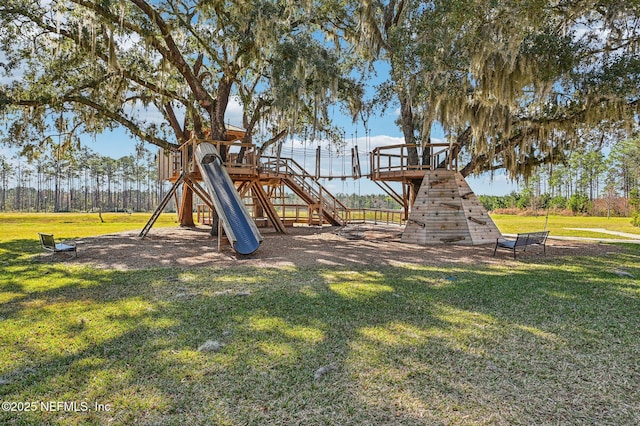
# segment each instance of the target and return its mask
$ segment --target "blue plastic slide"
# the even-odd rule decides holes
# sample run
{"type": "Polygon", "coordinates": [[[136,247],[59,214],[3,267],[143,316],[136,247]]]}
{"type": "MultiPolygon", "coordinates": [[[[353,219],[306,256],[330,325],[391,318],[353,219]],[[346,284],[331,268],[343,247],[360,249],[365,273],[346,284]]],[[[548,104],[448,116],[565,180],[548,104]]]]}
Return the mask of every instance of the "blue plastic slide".
{"type": "Polygon", "coordinates": [[[236,252],[244,255],[251,254],[257,250],[263,238],[241,199],[236,187],[228,174],[215,147],[209,143],[201,143],[196,147],[195,155],[202,174],[203,179],[212,197],[213,203],[222,223],[225,232],[236,252]]]}

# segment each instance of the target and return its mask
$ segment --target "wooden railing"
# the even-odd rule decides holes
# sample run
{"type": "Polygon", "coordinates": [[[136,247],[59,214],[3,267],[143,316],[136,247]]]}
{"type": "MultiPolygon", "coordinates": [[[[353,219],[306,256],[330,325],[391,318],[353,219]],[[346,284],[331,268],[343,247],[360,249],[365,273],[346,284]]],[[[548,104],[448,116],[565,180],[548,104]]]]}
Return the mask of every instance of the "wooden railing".
{"type": "Polygon", "coordinates": [[[158,175],[161,180],[169,180],[173,182],[179,177],[182,171],[182,161],[181,157],[182,155],[180,151],[166,151],[160,148],[158,156],[158,175]]]}
{"type": "Polygon", "coordinates": [[[203,225],[212,225],[212,212],[210,208],[205,204],[197,204],[196,206],[197,222],[203,225]]]}
{"type": "MultiPolygon", "coordinates": [[[[307,224],[309,221],[309,207],[305,204],[300,204],[288,203],[286,204],[274,204],[274,207],[280,218],[284,224],[291,225],[294,223],[298,223],[307,224]]],[[[196,218],[198,223],[205,225],[211,225],[212,221],[212,210],[205,204],[196,204],[196,218]]],[[[248,204],[245,200],[245,204],[253,217],[255,211],[251,208],[252,204],[248,204]]],[[[257,220],[262,218],[253,218],[257,220]]]]}
{"type": "Polygon", "coordinates": [[[353,208],[348,210],[347,223],[363,223],[386,224],[404,225],[404,210],[375,209],[359,208],[353,208]]]}
{"type": "Polygon", "coordinates": [[[194,160],[193,154],[197,145],[204,142],[211,143],[219,153],[225,151],[225,160],[223,164],[226,168],[229,174],[257,174],[258,159],[255,145],[250,143],[243,143],[239,141],[225,141],[203,140],[193,138],[181,145],[177,151],[173,151],[163,156],[164,160],[168,163],[164,167],[169,167],[168,176],[178,175],[183,169],[189,173],[197,172],[198,170],[194,160]]]}
{"type": "MultiPolygon", "coordinates": [[[[368,223],[373,224],[404,225],[404,210],[353,208],[346,211],[346,224],[368,223]]],[[[302,224],[308,224],[312,218],[309,214],[309,209],[307,204],[286,203],[288,204],[278,204],[274,206],[282,222],[287,225],[291,225],[295,223],[302,224]]],[[[196,204],[196,219],[198,223],[205,225],[211,225],[212,221],[212,213],[210,208],[204,204],[196,204]]],[[[248,210],[253,213],[253,208],[248,210]]]]}
{"type": "Polygon", "coordinates": [[[225,161],[223,163],[229,174],[257,174],[259,164],[256,146],[251,143],[243,143],[239,141],[220,141],[202,140],[201,142],[207,142],[213,144],[219,153],[226,151],[225,161]]]}
{"type": "Polygon", "coordinates": [[[433,170],[439,168],[444,168],[448,170],[457,170],[458,165],[457,161],[458,151],[458,146],[446,143],[434,143],[428,144],[423,147],[417,145],[401,144],[374,148],[370,157],[370,177],[375,180],[380,179],[389,174],[400,175],[407,172],[426,170],[433,170]],[[415,157],[413,160],[411,156],[415,157]]]}
{"type": "Polygon", "coordinates": [[[260,158],[262,163],[261,167],[263,172],[267,172],[287,175],[305,192],[313,198],[313,202],[321,205],[324,210],[330,212],[335,219],[342,223],[346,220],[348,209],[332,194],[328,191],[310,174],[301,166],[291,158],[281,158],[264,156],[260,158]]]}

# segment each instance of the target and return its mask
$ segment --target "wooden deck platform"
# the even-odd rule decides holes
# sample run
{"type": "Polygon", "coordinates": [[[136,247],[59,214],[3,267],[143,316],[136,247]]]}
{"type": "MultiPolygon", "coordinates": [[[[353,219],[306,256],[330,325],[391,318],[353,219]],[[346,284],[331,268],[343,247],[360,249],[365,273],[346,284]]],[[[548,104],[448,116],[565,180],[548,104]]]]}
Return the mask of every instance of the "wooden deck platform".
{"type": "MultiPolygon", "coordinates": [[[[450,191],[443,195],[441,190],[434,192],[431,187],[439,184],[433,176],[441,172],[455,177],[457,171],[458,146],[446,143],[435,143],[422,146],[402,144],[375,148],[370,155],[370,172],[368,177],[403,207],[403,213],[398,222],[408,223],[407,228],[415,230],[405,233],[404,241],[423,244],[433,241],[446,243],[464,240],[468,243],[477,244],[493,236],[494,232],[482,211],[477,209],[478,202],[467,200],[472,193],[465,185],[464,180],[456,182],[456,178],[452,177],[450,191]],[[402,192],[392,187],[387,182],[402,182],[402,192]],[[464,228],[463,235],[457,232],[457,228],[464,228]],[[428,202],[430,207],[422,206],[428,202]]],[[[254,144],[244,144],[240,140],[224,141],[207,141],[215,146],[218,152],[226,153],[223,164],[257,221],[273,225],[285,231],[283,225],[304,221],[343,225],[356,218],[357,213],[351,214],[347,207],[321,185],[316,176],[311,175],[291,158],[261,156],[254,144]],[[285,195],[285,188],[296,194],[305,205],[300,206],[290,206],[285,195]]],[[[161,153],[159,168],[161,178],[175,183],[185,170],[184,183],[206,203],[207,192],[196,183],[202,180],[201,172],[192,155],[200,140],[192,139],[181,146],[177,152],[161,153]]],[[[180,211],[188,211],[192,208],[183,200],[180,211]]],[[[197,215],[203,222],[208,220],[203,212],[197,215]]]]}

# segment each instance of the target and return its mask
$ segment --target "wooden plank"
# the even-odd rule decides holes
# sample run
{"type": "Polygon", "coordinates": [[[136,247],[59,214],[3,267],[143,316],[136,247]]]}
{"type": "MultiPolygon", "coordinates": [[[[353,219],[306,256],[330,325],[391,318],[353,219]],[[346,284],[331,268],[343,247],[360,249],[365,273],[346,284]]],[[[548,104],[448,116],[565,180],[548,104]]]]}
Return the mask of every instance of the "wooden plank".
{"type": "Polygon", "coordinates": [[[440,179],[436,179],[429,182],[429,187],[432,188],[435,186],[441,185],[442,184],[448,181],[448,179],[444,179],[442,178],[440,179]]]}
{"type": "Polygon", "coordinates": [[[274,228],[277,232],[285,234],[286,233],[285,227],[281,220],[270,199],[264,190],[262,186],[259,181],[254,181],[251,187],[252,190],[268,217],[274,228]]]}
{"type": "Polygon", "coordinates": [[[463,236],[458,236],[460,237],[441,238],[441,241],[444,243],[451,243],[461,241],[467,239],[463,236]]]}
{"type": "Polygon", "coordinates": [[[473,191],[471,191],[466,193],[462,195],[461,194],[461,198],[466,199],[464,200],[468,199],[469,196],[474,194],[473,191]]]}
{"type": "Polygon", "coordinates": [[[445,202],[440,202],[440,206],[442,206],[450,209],[459,210],[461,209],[461,206],[457,204],[445,202]]]}
{"type": "Polygon", "coordinates": [[[425,222],[416,220],[414,219],[409,219],[408,222],[410,222],[414,223],[423,228],[425,228],[426,224],[425,222]]]}
{"type": "Polygon", "coordinates": [[[486,221],[480,220],[475,218],[471,216],[469,216],[468,219],[469,220],[478,224],[482,225],[486,225],[487,223],[486,221]]]}

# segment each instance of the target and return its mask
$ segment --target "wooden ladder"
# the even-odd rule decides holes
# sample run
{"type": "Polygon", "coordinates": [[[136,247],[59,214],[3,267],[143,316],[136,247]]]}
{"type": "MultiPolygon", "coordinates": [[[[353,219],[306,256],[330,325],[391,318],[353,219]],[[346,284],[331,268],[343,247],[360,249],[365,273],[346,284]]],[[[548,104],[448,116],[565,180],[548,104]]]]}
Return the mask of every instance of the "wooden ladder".
{"type": "Polygon", "coordinates": [[[161,201],[153,213],[151,217],[142,230],[138,236],[140,238],[144,238],[147,234],[166,206],[172,197],[176,192],[181,183],[184,181],[186,175],[186,171],[182,171],[179,177],[174,183],[163,199],[161,201]]]}

